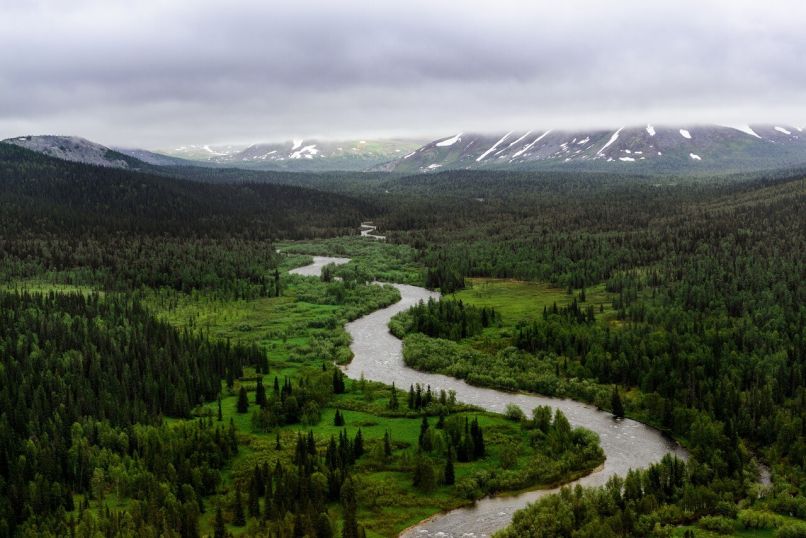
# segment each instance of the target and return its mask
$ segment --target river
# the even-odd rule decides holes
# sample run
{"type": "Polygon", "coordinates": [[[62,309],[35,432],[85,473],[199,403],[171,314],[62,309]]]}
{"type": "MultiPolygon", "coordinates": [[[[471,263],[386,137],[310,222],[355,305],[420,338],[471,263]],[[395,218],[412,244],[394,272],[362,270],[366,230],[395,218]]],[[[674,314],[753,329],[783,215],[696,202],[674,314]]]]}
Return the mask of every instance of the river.
{"type": "MultiPolygon", "coordinates": [[[[574,482],[586,486],[602,485],[613,475],[625,475],[630,468],[642,468],[660,460],[666,453],[673,453],[684,459],[687,453],[679,445],[653,428],[629,419],[616,419],[610,414],[574,400],[545,397],[534,394],[512,393],[467,385],[464,381],[442,375],[422,372],[409,368],[403,363],[402,342],[388,331],[388,322],[393,316],[430,297],[438,298],[440,294],[416,286],[393,284],[401,293],[401,300],[395,304],[367,315],[347,324],[346,329],[352,338],[351,349],[354,355],[352,362],[344,367],[345,374],[354,379],[364,375],[366,379],[391,384],[405,390],[412,384],[430,385],[432,390],[454,390],[458,400],[494,412],[502,413],[508,404],[517,404],[528,416],[536,406],[545,405],[562,410],[573,426],[581,426],[598,433],[606,459],[602,468],[574,482]]],[[[485,537],[508,525],[514,512],[539,498],[557,490],[536,490],[513,496],[487,497],[468,507],[436,515],[406,530],[401,536],[412,537],[485,537]]],[[[326,263],[347,263],[345,258],[315,257],[315,264],[293,270],[296,274],[317,275],[326,263]]]]}

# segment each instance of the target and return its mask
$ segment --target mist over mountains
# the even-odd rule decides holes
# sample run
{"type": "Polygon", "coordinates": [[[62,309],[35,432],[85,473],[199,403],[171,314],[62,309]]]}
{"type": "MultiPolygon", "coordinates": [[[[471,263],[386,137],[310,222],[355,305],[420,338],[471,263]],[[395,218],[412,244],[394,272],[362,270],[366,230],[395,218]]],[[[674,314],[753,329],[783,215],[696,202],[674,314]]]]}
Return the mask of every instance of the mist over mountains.
{"type": "Polygon", "coordinates": [[[139,163],[155,166],[206,166],[299,172],[336,171],[361,172],[427,173],[449,169],[541,171],[581,171],[613,173],[672,174],[726,173],[758,171],[806,164],[806,138],[800,125],[734,125],[657,126],[649,124],[609,129],[570,130],[541,129],[493,133],[458,133],[429,141],[400,138],[337,141],[296,139],[278,143],[189,145],[153,151],[134,148],[111,148],[79,137],[46,135],[9,138],[6,142],[61,159],[120,168],[137,168],[139,163]]]}

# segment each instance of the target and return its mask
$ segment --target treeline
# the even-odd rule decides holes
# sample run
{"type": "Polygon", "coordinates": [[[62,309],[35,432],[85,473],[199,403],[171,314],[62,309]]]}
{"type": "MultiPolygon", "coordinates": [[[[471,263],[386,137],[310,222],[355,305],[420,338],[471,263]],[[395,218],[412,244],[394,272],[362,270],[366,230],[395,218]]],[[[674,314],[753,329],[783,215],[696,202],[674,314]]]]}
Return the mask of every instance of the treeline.
{"type": "Polygon", "coordinates": [[[376,210],[371,204],[338,194],[325,193],[302,187],[267,184],[210,184],[122,169],[99,167],[55,159],[8,144],[0,144],[0,277],[6,279],[41,277],[68,284],[84,284],[109,290],[129,290],[144,287],[169,287],[184,292],[201,289],[243,298],[280,295],[282,286],[275,271],[277,262],[272,242],[279,238],[293,239],[351,234],[362,218],[376,210]]]}
{"type": "MultiPolygon", "coordinates": [[[[420,243],[428,252],[423,259],[434,267],[452,267],[461,275],[507,277],[547,280],[572,291],[580,289],[580,300],[565,308],[548,309],[535,321],[518,327],[509,341],[523,351],[500,350],[496,357],[465,346],[410,336],[406,342],[406,364],[461,377],[478,384],[575,396],[610,409],[610,386],[638,388],[623,399],[627,413],[665,429],[688,443],[694,463],[700,466],[695,484],[705,493],[715,492],[734,501],[748,496],[748,484],[743,478],[754,452],[773,464],[776,483],[794,506],[806,503],[806,425],[802,419],[806,412],[806,253],[806,192],[802,178],[727,184],[650,185],[638,180],[633,185],[578,188],[575,192],[549,183],[533,189],[563,194],[554,208],[533,197],[534,209],[509,198],[512,207],[487,208],[487,216],[460,230],[461,212],[449,213],[443,225],[399,234],[396,239],[420,243]],[[595,323],[598,313],[581,300],[585,287],[604,281],[616,312],[595,323]]],[[[696,516],[720,517],[713,502],[696,516]]],[[[591,529],[608,521],[611,515],[591,516],[591,529]]],[[[640,531],[614,527],[616,534],[645,535],[640,531]]],[[[679,508],[682,499],[671,501],[679,508]]]]}
{"type": "MultiPolygon", "coordinates": [[[[131,446],[133,424],[159,424],[163,416],[189,417],[193,406],[218,397],[221,377],[240,376],[245,365],[266,369],[265,355],[255,347],[235,345],[181,332],[154,318],[138,302],[122,297],[74,294],[36,294],[4,292],[0,294],[0,408],[0,475],[4,528],[10,532],[31,517],[44,517],[61,509],[69,510],[73,493],[88,493],[92,486],[92,465],[75,450],[92,452],[96,436],[85,442],[76,437],[92,419],[103,423],[123,452],[136,459],[145,457],[146,449],[131,446]],[[30,510],[35,505],[43,510],[30,510]]],[[[158,455],[142,465],[157,465],[162,459],[158,455]]],[[[224,464],[224,455],[215,462],[219,467],[224,464]]]]}
{"type": "MultiPolygon", "coordinates": [[[[806,518],[806,503],[794,504],[783,494],[764,501],[764,509],[739,509],[734,502],[736,485],[729,482],[713,483],[707,475],[707,469],[695,461],[684,462],[667,454],[662,461],[646,469],[629,471],[626,477],[613,476],[604,486],[589,489],[564,487],[559,494],[547,496],[515,514],[512,525],[495,536],[502,538],[527,536],[535,538],[551,538],[563,536],[609,538],[624,536],[669,537],[676,526],[696,523],[703,530],[725,535],[735,534],[737,520],[742,527],[749,530],[777,528],[775,536],[783,538],[803,536],[806,531],[806,524],[792,519],[791,516],[806,518]]],[[[691,530],[683,536],[695,536],[691,530]]]]}
{"type": "Polygon", "coordinates": [[[411,332],[419,332],[435,338],[458,340],[479,334],[483,329],[500,322],[500,316],[494,308],[466,305],[460,300],[448,300],[444,299],[436,301],[431,297],[427,302],[420,301],[417,305],[403,313],[397,315],[389,325],[394,335],[402,337],[411,332]]]}

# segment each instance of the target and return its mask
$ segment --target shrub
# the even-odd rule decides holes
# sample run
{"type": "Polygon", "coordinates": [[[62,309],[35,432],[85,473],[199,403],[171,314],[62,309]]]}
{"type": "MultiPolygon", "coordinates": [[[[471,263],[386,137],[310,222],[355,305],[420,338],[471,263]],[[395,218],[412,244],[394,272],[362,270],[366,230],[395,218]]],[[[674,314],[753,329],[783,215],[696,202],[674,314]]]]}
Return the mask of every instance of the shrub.
{"type": "Polygon", "coordinates": [[[734,520],[732,520],[722,516],[703,516],[698,522],[698,526],[704,529],[721,534],[731,534],[734,532],[735,528],[734,520]]]}

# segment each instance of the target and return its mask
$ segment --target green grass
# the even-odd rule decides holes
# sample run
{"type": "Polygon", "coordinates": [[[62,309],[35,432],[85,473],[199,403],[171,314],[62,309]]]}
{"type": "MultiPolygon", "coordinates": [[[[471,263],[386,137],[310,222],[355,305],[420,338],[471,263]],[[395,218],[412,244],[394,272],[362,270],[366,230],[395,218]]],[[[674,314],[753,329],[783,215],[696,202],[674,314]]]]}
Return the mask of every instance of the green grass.
{"type": "Polygon", "coordinates": [[[7,290],[22,290],[34,293],[81,293],[87,295],[97,291],[90,286],[82,285],[75,285],[50,282],[46,280],[32,279],[27,280],[21,280],[3,284],[0,284],[0,289],[7,290]]]}
{"type": "MultiPolygon", "coordinates": [[[[467,282],[467,288],[448,296],[479,307],[493,307],[501,314],[503,326],[514,326],[518,321],[539,319],[542,315],[544,307],[550,309],[555,302],[558,307],[570,304],[578,293],[568,294],[566,290],[553,287],[547,283],[499,279],[469,278],[467,282]]],[[[586,305],[593,305],[598,316],[600,306],[604,306],[605,313],[611,312],[611,302],[604,289],[604,283],[586,289],[586,305]]]]}
{"type": "MultiPolygon", "coordinates": [[[[281,427],[266,433],[253,432],[251,413],[255,408],[253,392],[249,391],[250,411],[244,414],[236,413],[238,383],[237,379],[231,391],[222,387],[222,412],[225,425],[232,420],[238,430],[242,445],[239,454],[223,472],[224,485],[220,494],[227,495],[234,480],[248,475],[258,463],[291,463],[298,432],[313,431],[321,452],[325,449],[331,436],[336,436],[343,429],[332,424],[337,406],[345,416],[347,433],[352,438],[360,426],[365,441],[366,455],[358,461],[354,470],[354,479],[359,482],[359,520],[371,536],[391,536],[429,516],[468,503],[452,486],[442,486],[427,495],[417,491],[411,483],[410,460],[418,442],[421,417],[404,409],[394,414],[386,408],[391,388],[377,383],[347,380],[347,393],[335,396],[321,412],[321,420],[312,426],[294,425],[281,427]],[[387,430],[391,432],[394,449],[392,461],[379,462],[376,458],[387,430]],[[278,432],[281,439],[281,450],[274,448],[278,432]]],[[[389,300],[390,293],[375,286],[362,286],[349,297],[346,304],[327,304],[330,291],[342,284],[284,275],[287,287],[283,297],[248,300],[228,300],[201,293],[186,295],[165,291],[146,294],[146,302],[161,318],[178,327],[200,332],[218,338],[257,344],[269,353],[271,372],[264,376],[264,385],[271,391],[274,377],[297,379],[311,368],[320,368],[323,362],[349,360],[349,337],[343,329],[344,320],[357,316],[357,308],[370,308],[374,301],[389,300]]],[[[354,264],[373,273],[413,281],[421,275],[403,250],[373,241],[333,241],[288,245],[283,250],[354,257],[354,264]]],[[[528,441],[528,433],[502,417],[458,406],[455,412],[478,418],[487,439],[488,456],[479,461],[455,464],[457,480],[483,472],[496,472],[501,470],[500,448],[513,442],[522,447],[517,466],[525,470],[540,453],[528,441]]],[[[201,533],[211,533],[217,498],[207,499],[208,512],[200,520],[201,533]]],[[[304,263],[307,259],[303,255],[285,258],[288,267],[304,263]]],[[[217,413],[217,402],[209,402],[204,406],[214,418],[217,413]]],[[[340,505],[332,504],[329,512],[340,518],[340,505]]],[[[406,395],[399,392],[400,405],[405,409],[406,395]]],[[[229,527],[236,536],[245,530],[229,527]]],[[[430,418],[433,428],[437,418],[430,418]]],[[[244,376],[254,375],[250,369],[244,376]]]]}

